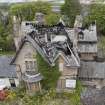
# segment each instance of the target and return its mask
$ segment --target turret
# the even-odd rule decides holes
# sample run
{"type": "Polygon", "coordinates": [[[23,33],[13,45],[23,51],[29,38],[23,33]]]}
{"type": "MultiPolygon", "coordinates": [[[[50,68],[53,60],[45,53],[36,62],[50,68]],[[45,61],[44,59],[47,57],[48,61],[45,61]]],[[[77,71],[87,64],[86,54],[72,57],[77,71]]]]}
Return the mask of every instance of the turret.
{"type": "Polygon", "coordinates": [[[74,27],[74,38],[73,47],[75,50],[76,52],[77,50],[78,46],[77,48],[78,38],[78,34],[79,28],[83,27],[82,26],[82,22],[83,20],[81,15],[77,15],[75,20],[74,27]]]}
{"type": "Polygon", "coordinates": [[[36,24],[42,25],[45,24],[45,17],[43,13],[38,12],[38,13],[35,14],[35,20],[36,24]]]}
{"type": "Polygon", "coordinates": [[[81,28],[82,26],[83,19],[81,15],[77,15],[76,18],[74,25],[74,28],[81,28]]]}
{"type": "Polygon", "coordinates": [[[13,33],[14,41],[16,49],[17,51],[19,49],[20,41],[21,43],[20,30],[20,19],[15,16],[13,16],[13,33]]]}

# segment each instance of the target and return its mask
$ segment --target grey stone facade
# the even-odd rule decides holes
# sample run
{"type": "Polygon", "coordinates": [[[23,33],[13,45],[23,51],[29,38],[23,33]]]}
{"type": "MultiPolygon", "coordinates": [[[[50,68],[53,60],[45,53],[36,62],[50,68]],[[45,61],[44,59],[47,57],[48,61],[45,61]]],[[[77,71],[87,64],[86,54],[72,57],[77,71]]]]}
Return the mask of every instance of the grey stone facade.
{"type": "MultiPolygon", "coordinates": [[[[16,64],[17,66],[17,72],[20,79],[24,76],[23,80],[27,81],[31,79],[31,80],[35,79],[35,78],[32,79],[30,74],[30,78],[27,78],[26,74],[27,70],[27,64],[26,66],[27,61],[31,61],[31,63],[37,61],[34,57],[37,51],[50,66],[54,66],[55,65],[55,61],[58,60],[59,64],[59,70],[61,73],[61,75],[58,81],[57,86],[57,90],[60,91],[69,91],[75,88],[77,76],[79,76],[79,78],[83,78],[81,77],[84,76],[89,79],[90,73],[88,77],[86,77],[84,73],[86,69],[84,67],[85,63],[81,64],[80,62],[84,61],[84,60],[90,63],[92,63],[89,61],[95,61],[95,57],[97,56],[97,34],[96,25],[95,23],[90,25],[90,27],[83,29],[82,28],[82,20],[81,16],[78,16],[74,25],[74,28],[65,27],[63,23],[61,21],[55,26],[51,26],[49,27],[44,25],[43,23],[45,19],[42,19],[42,23],[40,24],[37,22],[41,19],[39,19],[39,14],[37,14],[38,21],[36,22],[30,22],[24,21],[20,23],[21,28],[20,30],[16,30],[20,32],[18,37],[14,36],[16,46],[17,46],[17,42],[21,41],[21,45],[19,42],[17,49],[17,53],[12,62],[12,64],[16,64]],[[43,28],[41,26],[43,24],[43,28]]],[[[90,83],[97,85],[96,87],[101,87],[102,86],[103,87],[105,83],[104,79],[103,77],[103,81],[100,81],[100,77],[102,77],[100,72],[97,72],[100,69],[102,70],[102,74],[103,74],[105,70],[100,68],[101,66],[99,65],[102,65],[102,62],[96,62],[98,63],[92,62],[96,64],[93,64],[99,66],[93,70],[93,66],[91,66],[91,68],[86,67],[90,70],[87,70],[91,72],[97,73],[97,79],[94,79],[94,75],[90,74],[92,75],[91,79],[94,81],[90,83]],[[100,82],[102,82],[101,86],[100,85],[100,82]]],[[[37,69],[37,73],[33,76],[32,77],[36,77],[37,82],[37,78],[39,80],[37,84],[40,89],[40,80],[43,80],[42,76],[37,77],[35,76],[39,73],[37,69]]],[[[28,82],[25,83],[28,83],[28,88],[32,85],[32,89],[34,90],[37,88],[28,82]]],[[[89,85],[90,80],[88,80],[87,83],[89,85]]],[[[30,68],[30,72],[33,71],[30,68]]],[[[43,18],[43,17],[41,14],[41,18],[43,18]]],[[[14,21],[14,26],[16,25],[14,21]]],[[[36,71],[36,69],[33,70],[36,71]]]]}

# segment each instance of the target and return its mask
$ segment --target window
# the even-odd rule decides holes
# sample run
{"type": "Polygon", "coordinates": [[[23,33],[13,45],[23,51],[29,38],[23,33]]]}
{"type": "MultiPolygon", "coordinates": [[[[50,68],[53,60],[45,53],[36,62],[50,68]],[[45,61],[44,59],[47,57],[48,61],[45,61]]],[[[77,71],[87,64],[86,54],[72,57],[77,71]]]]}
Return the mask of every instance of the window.
{"type": "Polygon", "coordinates": [[[63,63],[59,63],[59,71],[63,71],[63,63]]]}
{"type": "Polygon", "coordinates": [[[15,80],[11,78],[12,79],[9,79],[11,86],[12,87],[16,87],[15,80]]]}
{"type": "Polygon", "coordinates": [[[78,55],[81,59],[81,53],[80,53],[78,55]]]}
{"type": "Polygon", "coordinates": [[[29,62],[27,61],[25,61],[26,68],[28,71],[29,67],[29,62]]]}
{"type": "Polygon", "coordinates": [[[89,48],[91,47],[87,44],[86,46],[85,44],[85,52],[89,52],[91,50],[89,48]]]}
{"type": "Polygon", "coordinates": [[[78,39],[84,39],[84,33],[82,31],[78,33],[78,39]]]}
{"type": "Polygon", "coordinates": [[[65,79],[59,79],[57,84],[57,88],[60,89],[64,89],[65,87],[65,79]]]}
{"type": "Polygon", "coordinates": [[[37,62],[35,61],[25,61],[26,69],[28,71],[33,70],[37,70],[37,62]]]}

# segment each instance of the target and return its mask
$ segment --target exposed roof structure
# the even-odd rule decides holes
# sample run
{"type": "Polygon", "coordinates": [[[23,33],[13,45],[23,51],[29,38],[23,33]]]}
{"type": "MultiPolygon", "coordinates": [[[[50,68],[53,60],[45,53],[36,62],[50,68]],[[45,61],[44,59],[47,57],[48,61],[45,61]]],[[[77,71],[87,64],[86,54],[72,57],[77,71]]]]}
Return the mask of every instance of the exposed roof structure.
{"type": "Polygon", "coordinates": [[[0,56],[0,77],[2,78],[6,78],[4,77],[8,78],[12,78],[15,77],[13,78],[17,77],[16,72],[16,67],[14,65],[10,65],[10,63],[13,57],[12,56],[8,56],[2,55],[4,56],[0,56]]]}
{"type": "MultiPolygon", "coordinates": [[[[43,26],[33,26],[35,27],[35,31],[33,31],[25,36],[24,41],[28,41],[39,53],[44,59],[44,60],[52,66],[56,65],[55,64],[55,60],[60,56],[58,55],[62,53],[62,56],[64,56],[67,66],[71,66],[80,67],[79,62],[73,51],[73,44],[70,39],[67,32],[66,32],[64,27],[62,23],[61,22],[56,25],[54,26],[48,26],[50,27],[46,26],[42,25],[43,26]],[[70,62],[74,61],[73,62],[73,63],[70,62]]],[[[12,62],[13,63],[15,61],[16,57],[16,55],[12,62]]],[[[21,45],[20,48],[22,48],[21,45]]],[[[20,51],[16,52],[19,53],[19,52],[20,51]]]]}
{"type": "Polygon", "coordinates": [[[88,78],[93,79],[91,78],[96,79],[105,79],[105,61],[103,62],[89,61],[81,61],[81,67],[78,75],[79,75],[80,78],[88,78]]]}

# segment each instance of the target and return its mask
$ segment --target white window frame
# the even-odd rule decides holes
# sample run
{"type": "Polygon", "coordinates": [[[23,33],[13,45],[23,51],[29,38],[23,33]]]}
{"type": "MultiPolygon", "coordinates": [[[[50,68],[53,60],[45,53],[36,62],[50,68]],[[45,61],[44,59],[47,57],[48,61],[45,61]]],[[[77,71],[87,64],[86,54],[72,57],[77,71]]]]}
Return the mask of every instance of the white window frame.
{"type": "Polygon", "coordinates": [[[59,63],[59,71],[61,71],[62,72],[64,68],[64,64],[63,63],[59,63]]]}

